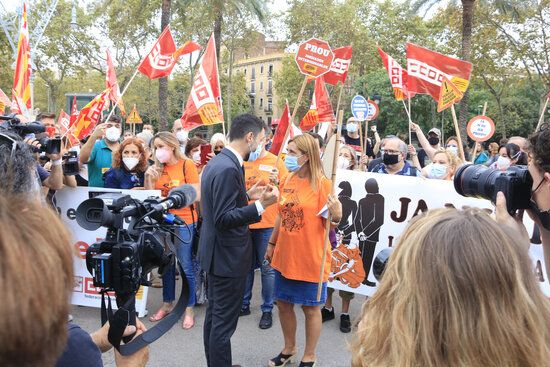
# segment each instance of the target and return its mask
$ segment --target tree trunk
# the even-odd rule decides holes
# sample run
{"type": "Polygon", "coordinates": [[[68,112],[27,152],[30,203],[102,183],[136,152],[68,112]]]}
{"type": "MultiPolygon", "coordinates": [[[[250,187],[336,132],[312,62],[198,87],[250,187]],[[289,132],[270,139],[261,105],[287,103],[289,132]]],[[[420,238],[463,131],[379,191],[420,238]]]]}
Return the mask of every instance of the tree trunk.
{"type": "Polygon", "coordinates": [[[223,22],[223,10],[221,7],[217,9],[217,13],[214,25],[214,29],[213,31],[216,43],[215,45],[216,47],[216,52],[218,64],[219,67],[220,63],[220,54],[221,38],[221,34],[223,22]]]}
{"type": "MultiPolygon", "coordinates": [[[[159,78],[159,130],[164,131],[168,130],[168,81],[167,77],[159,78]]],[[[170,22],[171,12],[171,0],[162,0],[161,27],[161,32],[168,26],[170,22]]]]}
{"type": "Polygon", "coordinates": [[[501,130],[502,138],[505,139],[506,139],[507,134],[506,133],[506,129],[504,112],[500,96],[496,98],[499,110],[500,122],[501,126],[501,130]]]}
{"type": "Polygon", "coordinates": [[[233,41],[232,43],[232,47],[230,51],[229,52],[229,69],[228,73],[227,96],[227,106],[224,116],[225,114],[225,119],[224,123],[228,122],[227,123],[227,127],[230,128],[231,124],[231,120],[232,116],[231,117],[232,99],[232,85],[233,59],[234,55],[233,46],[233,41]]]}
{"type": "MultiPolygon", "coordinates": [[[[461,56],[463,60],[469,61],[471,58],[471,46],[472,28],[474,12],[475,0],[462,0],[462,48],[461,56]]],[[[464,95],[460,103],[459,125],[460,133],[463,139],[467,139],[466,127],[469,119],[468,107],[469,97],[469,88],[464,95]]]]}

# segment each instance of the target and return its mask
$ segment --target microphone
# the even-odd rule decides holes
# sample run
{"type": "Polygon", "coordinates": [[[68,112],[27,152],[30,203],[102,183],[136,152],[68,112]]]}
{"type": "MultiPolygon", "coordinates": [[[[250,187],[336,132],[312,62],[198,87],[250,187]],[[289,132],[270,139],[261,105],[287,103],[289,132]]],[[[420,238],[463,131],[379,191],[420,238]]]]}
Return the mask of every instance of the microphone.
{"type": "Polygon", "coordinates": [[[189,184],[185,184],[176,188],[175,188],[170,191],[168,197],[159,203],[153,206],[154,211],[165,211],[171,209],[177,209],[189,206],[196,200],[197,196],[196,190],[189,184]]]}

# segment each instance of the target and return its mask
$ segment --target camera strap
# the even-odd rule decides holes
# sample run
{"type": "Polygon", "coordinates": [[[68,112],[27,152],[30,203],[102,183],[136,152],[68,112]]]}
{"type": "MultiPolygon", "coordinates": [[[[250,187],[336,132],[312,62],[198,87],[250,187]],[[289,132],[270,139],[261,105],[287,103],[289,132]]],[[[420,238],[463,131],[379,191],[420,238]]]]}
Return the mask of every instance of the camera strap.
{"type": "Polygon", "coordinates": [[[102,301],[101,312],[102,326],[109,320],[110,326],[108,336],[109,341],[121,355],[127,356],[132,354],[152,343],[169,331],[174,324],[178,322],[184,313],[188,304],[190,291],[189,285],[182,266],[178,261],[182,282],[181,292],[177,303],[173,310],[153,327],[149,329],[145,332],[137,336],[127,344],[121,344],[125,328],[129,325],[132,318],[132,312],[135,318],[135,295],[131,296],[113,315],[110,297],[107,296],[107,307],[105,301],[105,292],[102,292],[102,301]]]}

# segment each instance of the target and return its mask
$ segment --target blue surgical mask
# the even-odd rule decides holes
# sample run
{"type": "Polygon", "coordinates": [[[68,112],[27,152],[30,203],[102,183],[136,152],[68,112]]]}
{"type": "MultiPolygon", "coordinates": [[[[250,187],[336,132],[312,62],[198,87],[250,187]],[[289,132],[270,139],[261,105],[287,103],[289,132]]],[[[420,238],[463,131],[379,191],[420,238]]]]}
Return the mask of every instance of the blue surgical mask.
{"type": "Polygon", "coordinates": [[[434,179],[441,179],[446,176],[447,172],[447,166],[437,163],[432,163],[430,169],[428,173],[428,177],[434,179]]]}
{"type": "Polygon", "coordinates": [[[287,169],[291,172],[293,172],[297,171],[301,167],[298,163],[298,157],[287,155],[285,158],[285,165],[287,169]]]}
{"type": "Polygon", "coordinates": [[[258,144],[257,148],[253,151],[251,150],[250,154],[247,160],[248,162],[252,162],[256,160],[260,157],[263,148],[263,144],[258,144]]]}
{"type": "Polygon", "coordinates": [[[346,130],[351,133],[354,133],[358,131],[358,125],[355,123],[348,123],[346,127],[346,130]]]}

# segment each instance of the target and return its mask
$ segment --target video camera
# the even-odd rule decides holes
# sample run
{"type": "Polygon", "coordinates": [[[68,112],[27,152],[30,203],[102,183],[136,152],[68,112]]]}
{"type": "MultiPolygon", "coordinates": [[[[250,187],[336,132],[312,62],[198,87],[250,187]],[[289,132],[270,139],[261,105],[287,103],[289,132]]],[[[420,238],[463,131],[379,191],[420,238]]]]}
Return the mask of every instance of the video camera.
{"type": "Polygon", "coordinates": [[[80,170],[80,168],[78,154],[76,151],[67,151],[62,157],[62,165],[63,175],[68,176],[73,176],[79,174],[80,170]]]}
{"type": "MultiPolygon", "coordinates": [[[[32,135],[33,139],[36,135],[45,133],[46,129],[40,122],[34,121],[35,122],[22,123],[18,117],[14,114],[10,114],[8,115],[0,115],[0,129],[12,131],[19,135],[23,139],[24,139],[32,135]]],[[[61,138],[55,138],[41,137],[37,139],[40,144],[40,148],[34,147],[33,148],[34,153],[44,152],[48,154],[59,154],[61,150],[61,138]]]]}
{"type": "MultiPolygon", "coordinates": [[[[124,355],[131,354],[164,334],[182,315],[187,305],[189,288],[184,275],[181,296],[173,312],[174,317],[168,318],[149,331],[141,335],[130,343],[121,346],[122,333],[127,324],[135,325],[135,296],[141,285],[151,286],[145,276],[157,266],[160,274],[173,263],[176,252],[169,241],[164,241],[167,235],[174,235],[175,225],[184,226],[185,222],[173,215],[165,213],[171,208],[181,208],[191,205],[196,199],[197,193],[191,185],[184,185],[170,191],[168,197],[160,202],[157,198],[149,198],[142,202],[127,195],[116,193],[108,193],[86,200],[79,205],[76,212],[76,220],[83,229],[94,231],[101,227],[107,227],[107,233],[104,240],[93,244],[88,248],[86,255],[86,266],[92,276],[94,286],[100,288],[103,297],[102,304],[102,325],[107,321],[107,315],[104,296],[109,291],[114,291],[119,310],[114,315],[108,315],[111,326],[109,333],[109,341],[124,355]],[[125,221],[129,222],[127,229],[123,228],[125,221]],[[164,247],[164,242],[168,243],[168,248],[164,247]]],[[[123,339],[129,341],[131,337],[123,339]]]]}

